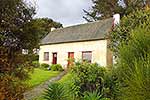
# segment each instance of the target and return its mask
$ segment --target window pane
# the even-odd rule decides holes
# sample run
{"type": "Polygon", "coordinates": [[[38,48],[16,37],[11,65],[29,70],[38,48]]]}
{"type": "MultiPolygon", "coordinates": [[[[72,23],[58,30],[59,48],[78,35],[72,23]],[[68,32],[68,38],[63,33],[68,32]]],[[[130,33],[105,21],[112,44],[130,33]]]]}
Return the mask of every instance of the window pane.
{"type": "Polygon", "coordinates": [[[86,51],[88,52],[82,52],[82,57],[83,61],[86,61],[91,62],[92,60],[92,52],[90,51],[86,51]]]}
{"type": "Polygon", "coordinates": [[[49,52],[44,52],[44,61],[49,61],[49,52]]]}

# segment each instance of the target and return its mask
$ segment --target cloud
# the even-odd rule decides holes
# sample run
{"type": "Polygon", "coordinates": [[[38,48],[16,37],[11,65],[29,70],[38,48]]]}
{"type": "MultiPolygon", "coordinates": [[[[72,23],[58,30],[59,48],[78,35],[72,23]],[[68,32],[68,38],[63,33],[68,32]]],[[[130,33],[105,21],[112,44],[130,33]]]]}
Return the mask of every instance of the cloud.
{"type": "Polygon", "coordinates": [[[52,18],[52,19],[61,23],[65,26],[68,26],[80,23],[84,23],[86,21],[82,18],[84,14],[83,9],[89,9],[92,4],[91,0],[38,0],[37,3],[38,6],[37,13],[36,17],[45,17],[52,18]]]}

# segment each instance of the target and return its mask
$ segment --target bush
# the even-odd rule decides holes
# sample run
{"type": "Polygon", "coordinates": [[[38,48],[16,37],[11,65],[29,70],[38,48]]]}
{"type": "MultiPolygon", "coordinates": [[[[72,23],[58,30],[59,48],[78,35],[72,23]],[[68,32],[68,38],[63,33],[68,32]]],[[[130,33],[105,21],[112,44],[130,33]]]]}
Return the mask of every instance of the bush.
{"type": "Polygon", "coordinates": [[[28,56],[30,59],[30,61],[38,61],[39,59],[39,55],[37,54],[28,54],[28,56]]]}
{"type": "Polygon", "coordinates": [[[150,10],[138,10],[133,13],[128,14],[130,15],[125,16],[121,19],[121,23],[120,23],[119,27],[115,27],[113,31],[113,33],[112,31],[110,35],[111,39],[111,43],[110,43],[111,45],[110,46],[113,51],[116,55],[117,57],[118,55],[118,51],[121,45],[125,44],[123,43],[128,44],[128,42],[131,38],[133,28],[134,29],[140,25],[142,25],[144,22],[150,29],[150,10]]]}
{"type": "Polygon", "coordinates": [[[94,91],[95,92],[85,92],[84,95],[83,100],[111,100],[108,98],[102,98],[102,94],[101,96],[98,92],[94,91]]]}
{"type": "Polygon", "coordinates": [[[90,92],[92,92],[98,90],[99,93],[102,94],[104,85],[104,79],[106,71],[107,70],[103,67],[98,66],[98,64],[92,64],[84,62],[85,63],[81,63],[75,66],[72,71],[76,76],[75,79],[75,85],[79,86],[80,87],[80,91],[81,95],[80,93],[81,96],[85,91],[90,92]]]}
{"type": "Polygon", "coordinates": [[[143,25],[141,26],[136,28],[132,31],[132,35],[130,41],[129,39],[128,45],[124,44],[120,49],[119,54],[118,65],[117,63],[118,77],[120,82],[122,86],[120,89],[121,95],[119,96],[121,99],[122,100],[149,100],[150,98],[150,88],[149,90],[150,84],[149,85],[150,79],[150,40],[150,31],[149,27],[146,26],[148,25],[143,25]]]}
{"type": "Polygon", "coordinates": [[[80,87],[75,84],[75,80],[72,78],[75,76],[72,75],[70,79],[64,83],[65,87],[69,92],[69,97],[70,99],[68,100],[79,100],[80,96],[79,98],[80,94],[79,96],[80,92],[80,87]]]}
{"type": "Polygon", "coordinates": [[[32,64],[34,68],[36,68],[40,67],[40,65],[38,61],[33,61],[32,64]]]}
{"type": "MultiPolygon", "coordinates": [[[[124,82],[126,86],[122,87],[120,90],[122,94],[121,97],[120,95],[121,100],[150,100],[150,87],[149,89],[150,85],[150,52],[147,57],[140,60],[141,61],[135,60],[133,67],[134,65],[135,69],[136,70],[133,70],[129,68],[130,70],[126,73],[124,73],[128,71],[122,72],[122,73],[127,75],[123,77],[125,78],[124,82]]],[[[129,65],[128,67],[130,67],[129,65]]]]}
{"type": "Polygon", "coordinates": [[[109,100],[118,100],[117,97],[120,96],[120,91],[119,90],[121,86],[119,83],[121,82],[118,80],[118,74],[119,70],[115,70],[117,69],[113,67],[113,69],[112,69],[106,73],[104,81],[104,85],[103,92],[104,97],[109,98],[111,99],[109,100]]]}
{"type": "Polygon", "coordinates": [[[63,69],[61,65],[59,64],[53,64],[55,65],[51,65],[51,70],[54,71],[63,71],[63,69]]]}
{"type": "Polygon", "coordinates": [[[0,99],[3,100],[22,100],[23,98],[23,94],[27,88],[26,87],[25,88],[26,84],[24,84],[24,82],[12,75],[4,74],[0,73],[0,99]]]}
{"type": "Polygon", "coordinates": [[[40,67],[46,69],[48,69],[49,68],[49,64],[43,63],[42,63],[40,67]]]}
{"type": "Polygon", "coordinates": [[[95,92],[85,92],[83,100],[100,100],[101,96],[99,93],[94,91],[95,92]]]}
{"type": "Polygon", "coordinates": [[[45,92],[43,96],[45,98],[43,99],[50,100],[68,100],[68,93],[66,89],[63,87],[65,86],[59,83],[52,83],[50,84],[49,85],[45,92]]]}
{"type": "Polygon", "coordinates": [[[59,83],[64,84],[64,85],[67,91],[68,89],[69,93],[68,91],[69,95],[69,100],[79,100],[79,95],[78,95],[80,91],[80,87],[76,85],[75,84],[74,80],[75,82],[74,77],[76,76],[72,73],[70,72],[66,74],[59,82],[59,83]]]}

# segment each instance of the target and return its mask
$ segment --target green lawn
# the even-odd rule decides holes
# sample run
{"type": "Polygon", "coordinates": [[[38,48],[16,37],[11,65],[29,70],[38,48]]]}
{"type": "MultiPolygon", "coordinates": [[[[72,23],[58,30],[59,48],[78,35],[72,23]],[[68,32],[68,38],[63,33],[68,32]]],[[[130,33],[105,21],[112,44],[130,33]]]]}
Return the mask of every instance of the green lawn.
{"type": "Polygon", "coordinates": [[[31,79],[26,81],[26,83],[30,86],[28,87],[32,88],[48,80],[53,77],[57,76],[60,72],[58,71],[48,71],[37,68],[35,68],[33,73],[29,74],[31,75],[31,79]]]}
{"type": "MultiPolygon", "coordinates": [[[[60,80],[57,82],[64,83],[68,81],[72,78],[72,74],[70,72],[68,73],[64,76],[63,76],[61,80],[60,80]]],[[[34,100],[46,100],[42,98],[42,94],[41,96],[39,96],[33,99],[34,100]]]]}
{"type": "Polygon", "coordinates": [[[69,81],[70,81],[73,75],[69,72],[64,76],[63,76],[61,80],[57,81],[61,83],[65,83],[69,81]]]}

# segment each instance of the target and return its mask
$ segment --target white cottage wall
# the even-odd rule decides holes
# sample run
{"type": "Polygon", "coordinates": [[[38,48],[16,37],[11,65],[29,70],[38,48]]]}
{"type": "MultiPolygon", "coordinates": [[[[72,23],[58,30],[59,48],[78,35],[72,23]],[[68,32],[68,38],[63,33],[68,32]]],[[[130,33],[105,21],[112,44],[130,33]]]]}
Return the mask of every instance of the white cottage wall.
{"type": "Polygon", "coordinates": [[[107,66],[107,40],[97,40],[93,41],[77,42],[68,43],[54,44],[48,45],[44,45],[40,46],[39,58],[39,62],[42,63],[52,64],[52,54],[53,52],[57,52],[57,64],[61,64],[65,68],[67,66],[68,62],[67,63],[68,56],[68,52],[74,52],[74,57],[76,61],[81,60],[82,58],[82,52],[85,51],[92,51],[92,63],[96,63],[95,62],[102,66],[107,66]],[[49,61],[44,61],[44,52],[49,52],[49,61]]]}

